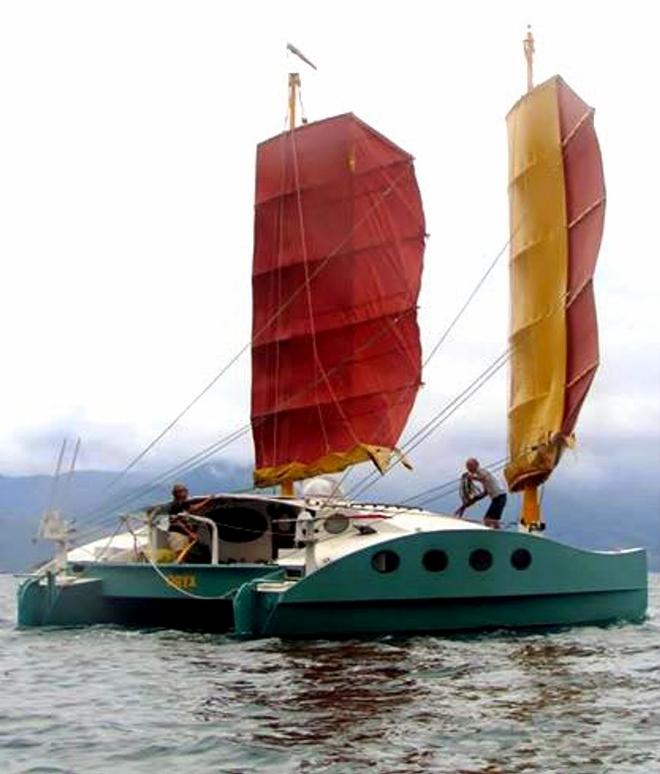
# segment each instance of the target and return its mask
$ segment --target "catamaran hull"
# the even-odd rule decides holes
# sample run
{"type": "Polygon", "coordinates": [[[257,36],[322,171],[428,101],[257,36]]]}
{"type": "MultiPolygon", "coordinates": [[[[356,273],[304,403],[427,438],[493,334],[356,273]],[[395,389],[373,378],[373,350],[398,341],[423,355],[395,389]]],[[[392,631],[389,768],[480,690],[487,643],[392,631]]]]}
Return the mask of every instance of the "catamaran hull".
{"type": "Polygon", "coordinates": [[[241,585],[253,579],[282,577],[283,571],[277,567],[260,565],[161,565],[156,569],[146,563],[124,564],[82,562],[69,565],[65,574],[33,576],[25,580],[18,588],[18,624],[22,627],[51,626],[77,626],[99,624],[113,624],[135,627],[157,627],[215,632],[225,632],[233,628],[233,609],[231,597],[241,585]]]}
{"type": "Polygon", "coordinates": [[[620,620],[639,620],[644,617],[647,603],[647,570],[644,550],[609,553],[582,551],[539,537],[494,531],[466,532],[456,531],[452,533],[411,535],[364,548],[329,564],[294,584],[275,582],[249,582],[239,592],[234,601],[236,632],[243,637],[277,637],[292,638],[398,635],[498,629],[516,629],[604,623],[620,620]]]}

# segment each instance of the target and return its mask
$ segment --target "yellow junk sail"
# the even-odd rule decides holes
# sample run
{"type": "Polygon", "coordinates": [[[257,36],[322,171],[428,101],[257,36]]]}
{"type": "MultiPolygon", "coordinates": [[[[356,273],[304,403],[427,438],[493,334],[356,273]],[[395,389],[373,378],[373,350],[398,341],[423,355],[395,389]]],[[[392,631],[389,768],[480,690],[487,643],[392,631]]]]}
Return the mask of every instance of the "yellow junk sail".
{"type": "Polygon", "coordinates": [[[533,89],[515,105],[507,118],[509,145],[509,186],[511,241],[510,256],[511,320],[510,324],[511,374],[509,409],[509,464],[505,472],[510,490],[532,489],[547,479],[557,463],[561,450],[569,438],[598,364],[598,347],[592,277],[601,237],[604,207],[604,188],[601,159],[593,126],[593,111],[557,76],[533,89]]]}

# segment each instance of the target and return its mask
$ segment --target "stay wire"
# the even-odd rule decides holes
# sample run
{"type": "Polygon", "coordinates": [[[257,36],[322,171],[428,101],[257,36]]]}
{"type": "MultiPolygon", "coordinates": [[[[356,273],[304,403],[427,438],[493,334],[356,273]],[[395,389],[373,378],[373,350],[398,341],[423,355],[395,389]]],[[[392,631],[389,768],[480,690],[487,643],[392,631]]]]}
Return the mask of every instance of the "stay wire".
{"type": "Polygon", "coordinates": [[[293,291],[287,299],[252,337],[228,362],[198,394],[191,400],[141,452],[128,463],[125,467],[108,485],[107,489],[114,487],[184,416],[218,381],[237,361],[250,347],[284,312],[337,254],[342,250],[352,237],[355,232],[374,212],[380,208],[387,197],[392,193],[407,171],[410,162],[406,161],[398,175],[383,189],[375,202],[350,230],[334,249],[321,261],[300,286],[293,291]]]}
{"type": "MultiPolygon", "coordinates": [[[[127,495],[118,503],[106,506],[99,507],[87,514],[88,517],[96,517],[93,521],[99,525],[105,522],[99,520],[110,513],[114,514],[117,509],[137,500],[160,486],[169,478],[189,473],[194,470],[210,458],[250,431],[252,425],[248,423],[210,445],[181,463],[165,471],[133,492],[127,495]]],[[[348,364],[378,340],[390,331],[386,328],[381,328],[356,350],[327,372],[325,376],[331,376],[348,364]]],[[[316,381],[303,387],[286,401],[278,410],[283,410],[290,404],[315,387],[322,381],[324,377],[319,377],[316,381]]],[[[403,319],[415,310],[410,309],[405,311],[393,320],[393,325],[398,325],[403,319]]]]}
{"type": "MultiPolygon", "coordinates": [[[[482,387],[507,363],[509,355],[508,350],[499,356],[463,390],[439,411],[402,446],[401,450],[403,454],[408,453],[421,444],[482,387]]],[[[356,497],[361,495],[395,468],[402,461],[399,457],[383,474],[371,472],[357,483],[355,488],[351,491],[351,495],[356,497]]]]}

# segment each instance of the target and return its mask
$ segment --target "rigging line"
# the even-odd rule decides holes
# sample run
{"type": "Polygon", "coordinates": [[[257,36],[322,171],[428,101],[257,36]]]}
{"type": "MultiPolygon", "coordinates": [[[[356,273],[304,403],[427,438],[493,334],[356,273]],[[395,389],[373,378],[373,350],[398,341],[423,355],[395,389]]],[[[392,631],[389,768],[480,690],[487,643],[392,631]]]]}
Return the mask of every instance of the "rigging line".
{"type": "MultiPolygon", "coordinates": [[[[162,484],[167,478],[189,472],[248,432],[252,426],[248,423],[222,438],[181,463],[160,474],[154,479],[124,498],[119,504],[115,503],[111,506],[113,515],[117,508],[127,504],[148,493],[162,484]]],[[[365,350],[388,332],[388,328],[382,328],[374,334],[356,350],[333,367],[327,374],[332,375],[351,362],[365,350]]],[[[321,377],[310,385],[306,385],[287,399],[279,409],[283,410],[301,396],[320,383],[321,377]]],[[[110,513],[109,506],[102,505],[84,516],[91,516],[96,515],[97,519],[110,513]]],[[[396,325],[407,315],[414,310],[406,310],[392,321],[392,325],[396,325]]],[[[264,418],[256,421],[257,426],[265,422],[264,418]]]]}
{"type": "MultiPolygon", "coordinates": [[[[475,394],[486,382],[489,378],[495,374],[507,361],[504,361],[490,374],[486,380],[476,387],[468,394],[456,405],[439,421],[428,431],[426,435],[417,442],[412,448],[415,448],[428,438],[434,432],[443,424],[475,394]]],[[[380,478],[376,477],[369,481],[365,481],[363,485],[357,490],[353,496],[360,496],[389,473],[402,461],[398,458],[381,476],[380,478]]]]}
{"type": "MultiPolygon", "coordinates": [[[[456,484],[460,482],[460,478],[452,482],[452,487],[445,487],[445,491],[439,492],[423,498],[417,503],[418,507],[422,507],[427,504],[446,497],[450,495],[456,494],[456,484]]],[[[501,471],[505,467],[506,463],[503,463],[498,465],[484,466],[482,467],[487,467],[491,472],[496,473],[501,471]]]]}
{"type": "MultiPolygon", "coordinates": [[[[474,298],[481,287],[509,246],[513,238],[522,225],[522,220],[516,228],[513,233],[498,252],[495,257],[473,289],[460,309],[438,340],[427,357],[422,363],[422,367],[425,368],[437,352],[474,298]]],[[[337,485],[340,488],[353,468],[348,468],[337,485]]]]}
{"type": "MultiPolygon", "coordinates": [[[[281,197],[278,203],[278,252],[276,272],[276,276],[271,278],[271,285],[276,284],[276,299],[278,306],[281,302],[282,294],[282,268],[284,248],[284,216],[285,206],[284,201],[281,197]]],[[[279,401],[280,377],[280,366],[281,322],[279,317],[275,325],[275,335],[276,339],[275,348],[274,391],[274,403],[277,407],[279,401]]],[[[280,163],[281,167],[280,188],[284,190],[286,174],[286,145],[283,141],[280,145],[280,163]]],[[[278,414],[273,417],[273,449],[276,454],[278,447],[278,414]]],[[[261,456],[264,457],[263,441],[261,441],[261,456]]]]}
{"type": "MultiPolygon", "coordinates": [[[[182,418],[217,382],[237,361],[250,347],[283,313],[293,302],[305,288],[305,283],[299,286],[256,333],[252,337],[230,360],[221,370],[191,402],[149,443],[147,447],[128,464],[106,488],[113,488],[182,418]]],[[[352,236],[356,229],[377,209],[396,187],[406,169],[405,169],[382,191],[379,198],[343,239],[316,267],[309,276],[310,284],[329,262],[333,258],[337,255],[352,236]]]]}
{"type": "Polygon", "coordinates": [[[121,500],[112,504],[102,505],[84,515],[81,520],[87,521],[89,529],[94,523],[103,523],[105,517],[115,513],[117,509],[126,506],[162,485],[169,478],[181,475],[195,469],[196,466],[200,465],[207,459],[230,444],[249,431],[250,425],[248,424],[215,442],[187,460],[169,469],[131,492],[125,494],[121,500]]]}
{"type": "Polygon", "coordinates": [[[251,342],[247,342],[213,378],[166,426],[139,454],[131,460],[127,466],[109,483],[106,489],[114,488],[137,463],[161,440],[183,417],[219,380],[250,347],[251,342]]]}
{"type": "MultiPolygon", "coordinates": [[[[437,352],[474,298],[479,290],[498,262],[510,245],[513,238],[522,225],[522,219],[514,231],[506,242],[500,249],[493,260],[477,283],[460,309],[438,340],[427,357],[422,364],[422,368],[426,367],[437,352]]],[[[348,468],[336,486],[340,488],[354,468],[348,468]]],[[[382,428],[384,423],[380,423],[382,428]]],[[[372,470],[372,475],[375,475],[372,470]]]]}
{"type": "Polygon", "coordinates": [[[69,508],[71,501],[71,489],[81,442],[81,438],[78,437],[75,444],[67,476],[65,480],[64,489],[62,497],[62,509],[66,512],[69,508]]]}
{"type": "MultiPolygon", "coordinates": [[[[477,377],[460,393],[447,404],[428,422],[409,439],[402,447],[401,451],[407,454],[423,442],[443,423],[497,373],[508,361],[509,351],[507,350],[499,356],[477,377]]],[[[395,468],[401,462],[399,457],[380,477],[370,474],[358,482],[358,490],[354,492],[353,496],[357,496],[365,491],[395,468]],[[373,477],[372,482],[367,480],[373,477]]]]}
{"type": "MultiPolygon", "coordinates": [[[[314,362],[321,374],[325,377],[325,371],[319,357],[316,337],[316,333],[311,290],[309,276],[309,269],[304,219],[302,207],[302,197],[300,183],[297,146],[295,140],[295,132],[293,129],[290,133],[292,148],[292,154],[299,226],[305,279],[307,308],[308,312],[314,362]]],[[[326,452],[330,451],[329,441],[319,398],[318,390],[315,390],[315,395],[318,415],[326,452]]]]}
{"type": "Polygon", "coordinates": [[[520,228],[520,223],[515,231],[509,238],[496,255],[494,259],[488,267],[471,292],[464,303],[439,339],[434,346],[429,354],[423,362],[422,367],[426,367],[462,316],[496,265],[509,247],[516,233],[520,228]]]}
{"type": "Polygon", "coordinates": [[[54,507],[57,495],[62,466],[67,443],[66,436],[62,442],[56,464],[55,474],[54,474],[51,485],[51,489],[47,506],[46,512],[50,512],[54,507]]]}
{"type": "MultiPolygon", "coordinates": [[[[425,440],[492,377],[507,363],[516,347],[520,345],[520,340],[512,344],[502,353],[461,393],[455,398],[410,438],[402,447],[403,453],[408,453],[418,446],[425,440]],[[457,400],[461,400],[446,416],[442,416],[457,400]]],[[[570,292],[564,292],[560,296],[556,304],[549,309],[536,323],[548,318],[555,314],[558,309],[567,304],[570,297],[570,292]]],[[[368,489],[380,479],[372,473],[358,482],[359,489],[356,494],[360,494],[368,489]],[[370,477],[374,477],[372,481],[367,483],[370,477]]],[[[399,463],[401,459],[397,459],[385,473],[381,474],[381,479],[399,463]]],[[[524,336],[529,330],[528,328],[522,332],[524,336]]]]}
{"type": "MultiPolygon", "coordinates": [[[[402,447],[402,453],[408,453],[422,442],[444,422],[490,379],[499,368],[506,363],[506,359],[498,364],[495,370],[489,372],[497,362],[498,358],[464,390],[447,404],[432,419],[402,447]],[[423,431],[427,432],[416,443],[412,443],[423,431]]],[[[384,474],[377,475],[372,472],[357,483],[357,489],[354,496],[363,493],[401,462],[399,457],[384,474]]]]}
{"type": "MultiPolygon", "coordinates": [[[[422,491],[407,497],[400,501],[401,504],[406,504],[417,499],[422,498],[448,486],[454,486],[460,483],[461,477],[456,478],[434,486],[422,491]]],[[[508,461],[508,456],[481,466],[488,469],[493,469],[498,466],[504,464],[508,461]]]]}

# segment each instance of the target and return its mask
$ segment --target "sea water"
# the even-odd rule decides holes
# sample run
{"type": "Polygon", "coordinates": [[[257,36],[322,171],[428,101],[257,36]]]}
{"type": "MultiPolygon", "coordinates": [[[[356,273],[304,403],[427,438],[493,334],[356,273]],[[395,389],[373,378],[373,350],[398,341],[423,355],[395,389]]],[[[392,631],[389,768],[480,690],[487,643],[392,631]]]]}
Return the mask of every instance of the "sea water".
{"type": "Polygon", "coordinates": [[[113,627],[19,630],[15,628],[15,579],[0,575],[0,772],[343,772],[601,772],[660,772],[660,576],[651,576],[649,618],[643,624],[577,628],[523,635],[499,632],[475,636],[290,643],[274,639],[240,643],[226,636],[191,634],[167,630],[131,631],[113,627]]]}

